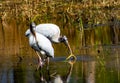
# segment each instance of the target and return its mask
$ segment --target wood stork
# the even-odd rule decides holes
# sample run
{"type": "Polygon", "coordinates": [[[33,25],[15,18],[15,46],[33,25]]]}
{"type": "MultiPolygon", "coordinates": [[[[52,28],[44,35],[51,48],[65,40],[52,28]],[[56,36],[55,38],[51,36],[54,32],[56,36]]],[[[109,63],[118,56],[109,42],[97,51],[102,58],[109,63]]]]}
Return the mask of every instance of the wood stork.
{"type": "Polygon", "coordinates": [[[25,35],[29,38],[29,42],[30,46],[34,49],[37,54],[39,63],[37,69],[40,67],[42,67],[43,63],[43,58],[41,58],[41,56],[38,54],[41,53],[43,55],[47,55],[42,57],[45,57],[46,57],[48,61],[48,65],[49,63],[49,57],[55,58],[54,57],[54,50],[50,41],[50,40],[43,35],[35,31],[33,28],[37,26],[33,23],[31,23],[30,26],[30,32],[26,32],[25,35]]]}
{"type": "MultiPolygon", "coordinates": [[[[51,41],[55,43],[62,43],[63,42],[68,48],[70,53],[70,57],[69,55],[66,59],[70,59],[68,58],[73,57],[76,59],[76,58],[73,54],[68,41],[66,36],[60,36],[60,28],[56,25],[51,23],[47,23],[45,24],[40,24],[35,27],[34,28],[34,29],[36,32],[41,34],[45,36],[51,41]]],[[[29,28],[26,32],[26,33],[30,33],[30,29],[29,28]]],[[[36,24],[34,23],[33,23],[34,25],[36,24]]]]}
{"type": "MultiPolygon", "coordinates": [[[[55,43],[65,42],[67,40],[66,36],[62,36],[64,37],[60,36],[60,30],[58,26],[54,24],[50,23],[45,23],[47,24],[40,24],[35,27],[34,30],[39,33],[45,36],[50,39],[50,41],[54,42],[55,43]]],[[[30,29],[29,29],[25,32],[30,33],[30,29]]],[[[35,24],[35,23],[34,22],[34,24],[35,24]]]]}

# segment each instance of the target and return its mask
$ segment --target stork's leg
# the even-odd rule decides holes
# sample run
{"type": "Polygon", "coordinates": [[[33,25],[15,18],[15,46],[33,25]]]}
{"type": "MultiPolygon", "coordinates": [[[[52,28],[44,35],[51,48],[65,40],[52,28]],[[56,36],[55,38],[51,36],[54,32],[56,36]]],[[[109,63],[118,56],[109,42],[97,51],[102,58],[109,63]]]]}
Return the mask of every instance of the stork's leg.
{"type": "Polygon", "coordinates": [[[49,70],[49,57],[46,58],[47,70],[49,70]]]}
{"type": "Polygon", "coordinates": [[[51,58],[47,57],[46,58],[46,68],[48,76],[48,80],[50,81],[51,80],[49,67],[49,62],[50,60],[49,59],[51,58]]]}
{"type": "Polygon", "coordinates": [[[36,52],[36,53],[38,57],[38,63],[37,70],[38,70],[40,66],[42,69],[43,63],[42,59],[37,51],[36,52]]]}

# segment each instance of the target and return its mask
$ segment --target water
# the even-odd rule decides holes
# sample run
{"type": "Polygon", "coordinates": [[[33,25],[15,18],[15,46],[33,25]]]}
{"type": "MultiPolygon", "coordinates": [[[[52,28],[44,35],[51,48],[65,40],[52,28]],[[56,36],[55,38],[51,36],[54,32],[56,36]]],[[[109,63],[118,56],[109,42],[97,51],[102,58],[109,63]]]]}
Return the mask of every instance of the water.
{"type": "MultiPolygon", "coordinates": [[[[77,57],[77,61],[72,66],[69,62],[65,62],[66,57],[69,55],[68,51],[65,45],[63,44],[53,44],[53,46],[55,50],[55,59],[51,59],[50,63],[50,67],[48,71],[46,68],[48,67],[44,66],[41,70],[36,71],[38,60],[36,55],[32,48],[29,47],[28,41],[24,34],[28,26],[22,25],[17,25],[13,19],[13,23],[10,24],[9,27],[0,28],[0,39],[1,37],[0,44],[0,83],[42,83],[51,82],[53,83],[59,80],[60,81],[66,83],[66,82],[71,83],[119,83],[120,81],[120,68],[119,63],[120,65],[120,59],[119,55],[120,53],[119,36],[119,32],[114,34],[109,26],[100,26],[96,27],[93,29],[85,29],[84,32],[78,31],[74,31],[70,33],[67,33],[68,29],[64,30],[64,28],[61,29],[62,34],[68,35],[67,36],[69,41],[72,49],[74,53],[77,57]],[[25,27],[26,28],[21,28],[21,27],[25,27]],[[114,39],[113,35],[114,36],[116,37],[114,39]]],[[[118,28],[115,30],[119,30],[118,28]]]]}
{"type": "Polygon", "coordinates": [[[55,59],[51,59],[50,64],[49,70],[46,69],[46,65],[40,70],[36,71],[37,63],[37,57],[33,56],[25,55],[1,55],[0,62],[0,83],[39,83],[54,82],[60,80],[63,82],[67,83],[68,80],[68,83],[119,83],[120,81],[120,68],[119,64],[120,60],[119,58],[120,50],[119,46],[103,46],[104,49],[97,50],[97,52],[94,56],[86,54],[87,55],[77,55],[77,60],[73,65],[70,65],[70,62],[65,62],[65,56],[63,57],[55,57],[55,59]],[[43,80],[45,82],[42,82],[42,78],[43,80]]]}
{"type": "MultiPolygon", "coordinates": [[[[108,26],[99,26],[94,29],[88,30],[84,30],[84,33],[80,31],[75,31],[74,34],[66,34],[67,30],[63,31],[62,32],[62,33],[67,35],[69,41],[72,49],[74,53],[77,57],[77,61],[72,66],[69,62],[65,62],[66,57],[69,55],[68,51],[65,45],[63,44],[53,44],[53,46],[55,50],[55,58],[50,60],[50,67],[48,71],[46,65],[40,70],[36,71],[38,60],[36,55],[32,48],[29,47],[28,41],[24,34],[27,28],[19,28],[23,25],[19,25],[17,29],[14,24],[9,25],[14,27],[12,28],[4,27],[4,30],[0,29],[1,33],[0,38],[1,38],[0,43],[1,48],[0,49],[0,57],[1,55],[0,62],[0,83],[46,83],[46,82],[50,83],[50,82],[54,83],[54,82],[58,83],[60,82],[69,83],[119,83],[120,81],[120,65],[119,67],[120,62],[120,58],[119,56],[120,52],[120,48],[119,41],[118,42],[117,40],[118,44],[114,43],[112,39],[111,31],[108,26]],[[102,27],[103,28],[105,29],[103,31],[102,27]],[[60,81],[58,82],[55,81],[60,81]]],[[[117,39],[118,35],[116,35],[117,39]]]]}

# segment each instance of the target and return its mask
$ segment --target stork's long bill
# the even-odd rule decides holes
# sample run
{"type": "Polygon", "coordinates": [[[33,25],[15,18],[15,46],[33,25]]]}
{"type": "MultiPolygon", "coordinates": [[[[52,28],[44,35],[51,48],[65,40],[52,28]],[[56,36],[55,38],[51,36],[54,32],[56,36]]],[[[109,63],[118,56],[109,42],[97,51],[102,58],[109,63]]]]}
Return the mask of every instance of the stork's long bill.
{"type": "Polygon", "coordinates": [[[67,39],[66,38],[65,43],[67,46],[69,50],[70,54],[66,59],[67,60],[71,58],[72,56],[74,59],[73,64],[75,62],[77,58],[76,57],[73,53],[69,43],[67,39]]]}
{"type": "Polygon", "coordinates": [[[68,47],[68,48],[70,52],[70,54],[73,54],[72,50],[68,41],[67,39],[65,42],[68,47]]]}
{"type": "Polygon", "coordinates": [[[64,44],[68,47],[70,54],[73,54],[72,50],[68,41],[67,37],[65,35],[61,37],[61,41],[65,43],[64,44]]]}

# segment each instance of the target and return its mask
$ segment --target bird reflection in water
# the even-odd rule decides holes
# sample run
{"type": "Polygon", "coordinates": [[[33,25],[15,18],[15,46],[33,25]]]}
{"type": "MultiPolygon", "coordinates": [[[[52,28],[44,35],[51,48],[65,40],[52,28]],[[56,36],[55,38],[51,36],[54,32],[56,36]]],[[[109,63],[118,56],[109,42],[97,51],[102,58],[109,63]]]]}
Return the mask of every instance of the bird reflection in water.
{"type": "MultiPolygon", "coordinates": [[[[70,60],[66,63],[70,65],[69,68],[67,69],[67,73],[63,76],[56,72],[53,73],[50,73],[50,69],[49,70],[47,68],[45,72],[45,69],[43,68],[42,69],[39,69],[39,71],[40,72],[39,75],[40,75],[40,83],[69,83],[70,82],[71,74],[72,74],[73,66],[74,65],[75,61],[70,60]],[[43,71],[44,70],[44,71],[43,71]]],[[[46,68],[46,67],[45,67],[46,68]]],[[[38,71],[37,72],[38,72],[38,71]]]]}
{"type": "Polygon", "coordinates": [[[54,78],[53,83],[69,83],[70,81],[71,73],[72,75],[73,66],[75,62],[71,61],[69,61],[67,62],[71,65],[70,66],[66,75],[66,76],[61,77],[58,73],[54,78]]]}

